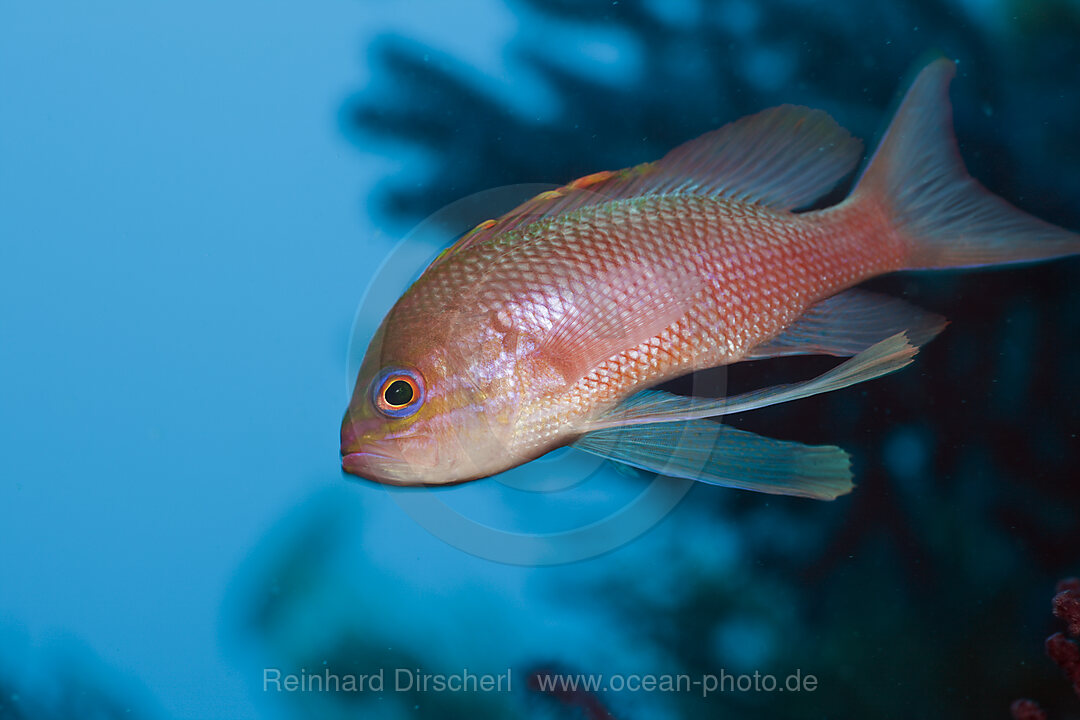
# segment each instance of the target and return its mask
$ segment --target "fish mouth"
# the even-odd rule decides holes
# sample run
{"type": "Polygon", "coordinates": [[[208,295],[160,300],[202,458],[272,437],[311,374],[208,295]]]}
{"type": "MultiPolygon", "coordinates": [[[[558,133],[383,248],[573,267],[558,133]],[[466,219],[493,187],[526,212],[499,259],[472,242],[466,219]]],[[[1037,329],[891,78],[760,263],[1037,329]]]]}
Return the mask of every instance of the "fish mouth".
{"type": "Polygon", "coordinates": [[[369,450],[346,452],[342,454],[342,467],[343,471],[361,478],[384,485],[407,486],[426,485],[430,483],[423,477],[424,470],[433,469],[408,462],[401,456],[391,455],[369,450]]]}
{"type": "Polygon", "coordinates": [[[355,452],[343,452],[341,462],[344,472],[372,481],[382,483],[389,482],[381,473],[375,471],[380,467],[384,468],[389,464],[396,461],[400,463],[400,459],[372,451],[357,451],[355,452]]]}

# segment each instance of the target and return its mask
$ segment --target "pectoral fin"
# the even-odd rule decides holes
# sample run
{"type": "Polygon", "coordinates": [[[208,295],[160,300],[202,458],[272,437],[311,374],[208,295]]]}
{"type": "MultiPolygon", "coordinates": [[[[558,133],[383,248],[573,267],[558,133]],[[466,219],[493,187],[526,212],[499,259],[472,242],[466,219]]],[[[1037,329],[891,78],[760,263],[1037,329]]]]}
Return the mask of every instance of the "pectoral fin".
{"type": "Polygon", "coordinates": [[[767,493],[831,500],[853,489],[849,455],[835,446],[810,446],[764,437],[707,420],[695,420],[687,422],[643,425],[606,429],[586,434],[574,443],[576,447],[617,462],[669,476],[687,478],[712,484],[767,493]]]}

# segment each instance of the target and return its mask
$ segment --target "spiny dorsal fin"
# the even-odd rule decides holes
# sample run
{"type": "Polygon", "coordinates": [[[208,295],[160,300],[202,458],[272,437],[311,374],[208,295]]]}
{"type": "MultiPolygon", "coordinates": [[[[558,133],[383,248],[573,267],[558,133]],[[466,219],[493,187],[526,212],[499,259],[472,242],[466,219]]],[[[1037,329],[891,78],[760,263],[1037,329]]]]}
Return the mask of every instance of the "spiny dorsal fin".
{"type": "Polygon", "coordinates": [[[682,193],[705,194],[787,210],[806,205],[826,193],[856,166],[862,154],[862,143],[841,127],[825,112],[798,106],[783,105],[745,117],[675,148],[657,163],[658,173],[648,189],[649,193],[682,193]]]}
{"type": "Polygon", "coordinates": [[[540,220],[585,207],[599,205],[625,196],[611,194],[621,185],[641,175],[652,172],[656,163],[646,163],[619,171],[602,171],[581,177],[559,188],[543,192],[526,201],[498,219],[485,220],[466,233],[456,242],[437,257],[431,267],[446,257],[479,243],[497,234],[504,233],[540,220]]]}
{"type": "Polygon", "coordinates": [[[616,200],[648,196],[682,194],[707,195],[788,210],[808,204],[827,192],[856,166],[862,154],[862,143],[837,124],[826,112],[785,104],[740,119],[676,147],[660,160],[617,171],[594,172],[557,189],[539,194],[498,219],[483,222],[454,244],[449,253],[460,251],[498,233],[503,233],[543,219],[616,200]]]}
{"type": "Polygon", "coordinates": [[[499,234],[581,208],[650,195],[699,194],[786,209],[807,205],[830,190],[859,163],[863,150],[862,141],[853,137],[825,112],[792,105],[782,105],[746,117],[678,146],[658,161],[581,177],[558,189],[543,192],[495,220],[485,220],[466,234],[438,260],[499,234]]]}

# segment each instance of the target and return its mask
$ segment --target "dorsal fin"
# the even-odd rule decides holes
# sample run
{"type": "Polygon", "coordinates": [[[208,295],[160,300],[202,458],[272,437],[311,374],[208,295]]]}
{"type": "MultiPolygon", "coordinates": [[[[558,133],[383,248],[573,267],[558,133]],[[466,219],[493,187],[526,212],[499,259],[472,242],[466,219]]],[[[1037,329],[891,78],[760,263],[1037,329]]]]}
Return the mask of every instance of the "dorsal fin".
{"type": "Polygon", "coordinates": [[[783,105],[745,117],[675,148],[656,163],[658,173],[648,183],[645,194],[693,193],[710,195],[787,210],[806,205],[826,193],[856,166],[862,155],[862,144],[824,112],[799,106],[783,105]]]}
{"type": "Polygon", "coordinates": [[[546,218],[620,199],[660,195],[684,194],[707,195],[788,210],[806,205],[827,192],[856,166],[862,154],[862,145],[825,112],[798,106],[783,105],[747,116],[674,148],[660,160],[617,171],[603,171],[584,176],[556,190],[541,193],[496,220],[487,220],[463,236],[446,254],[462,250],[498,233],[503,233],[546,218]]]}

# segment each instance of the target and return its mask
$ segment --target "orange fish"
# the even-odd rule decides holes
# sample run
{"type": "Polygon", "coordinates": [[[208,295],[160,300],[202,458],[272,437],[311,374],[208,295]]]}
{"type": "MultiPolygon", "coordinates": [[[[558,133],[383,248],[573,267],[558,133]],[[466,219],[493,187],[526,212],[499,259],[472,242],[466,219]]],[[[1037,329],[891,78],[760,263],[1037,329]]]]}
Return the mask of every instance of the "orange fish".
{"type": "Polygon", "coordinates": [[[504,216],[476,227],[434,261],[388,312],[365,355],[340,434],[343,470],[372,480],[399,485],[444,485],[491,476],[568,444],[634,467],[704,482],[765,492],[831,499],[852,489],[849,457],[842,449],[768,439],[708,419],[833,390],[898,370],[945,325],[944,319],[897,300],[849,288],[871,277],[900,270],[968,267],[1035,261],[1080,252],[1080,237],[1022,212],[985,190],[966,173],[952,134],[948,85],[955,72],[954,63],[942,57],[924,68],[911,86],[879,147],[847,200],[825,209],[799,213],[850,173],[862,157],[862,144],[821,111],[788,105],[762,111],[679,146],[657,162],[585,177],[528,201],[504,216]],[[823,354],[850,358],[817,379],[721,399],[686,397],[648,389],[682,374],[745,360],[797,354],[823,354]]]}

